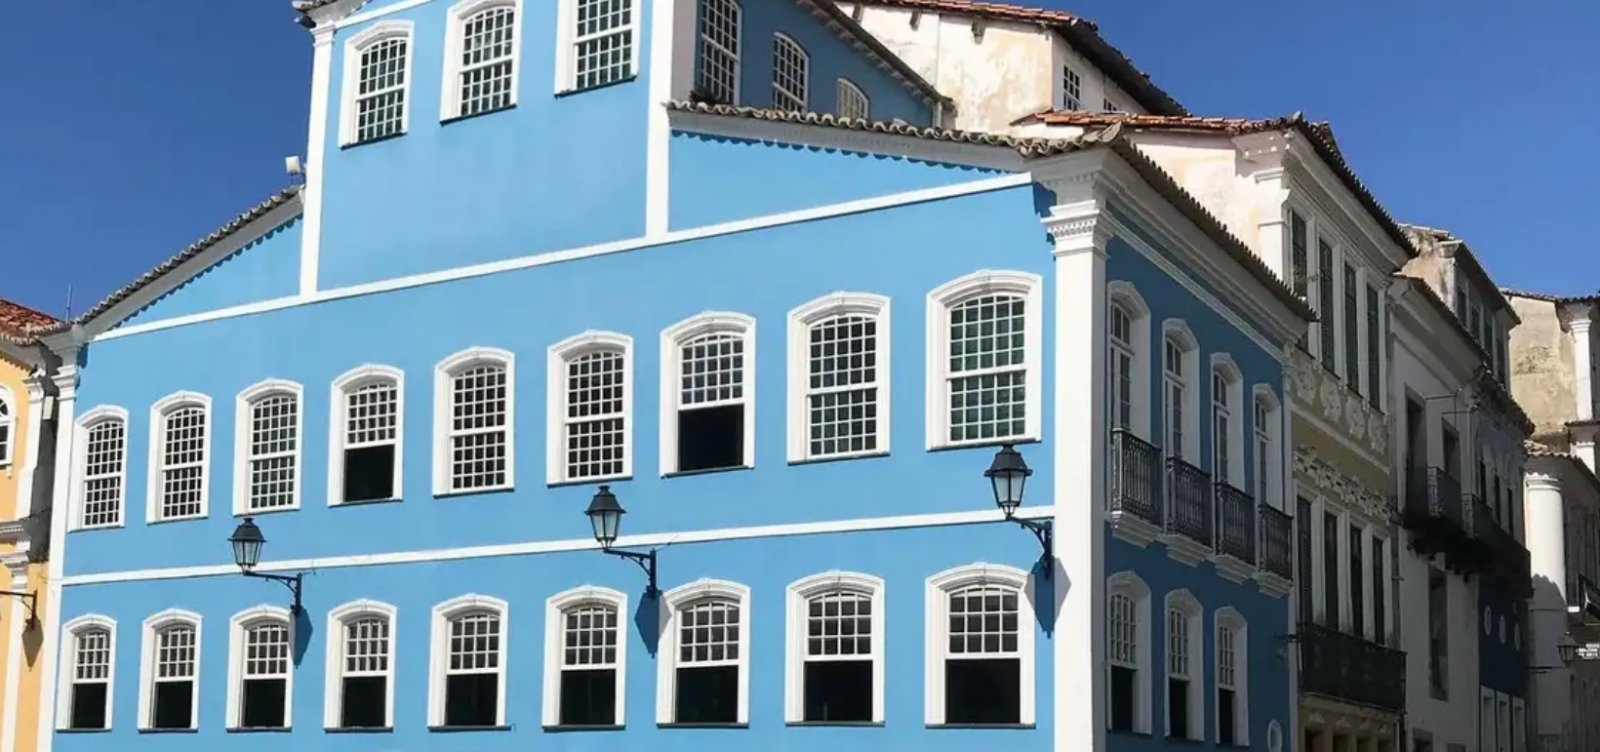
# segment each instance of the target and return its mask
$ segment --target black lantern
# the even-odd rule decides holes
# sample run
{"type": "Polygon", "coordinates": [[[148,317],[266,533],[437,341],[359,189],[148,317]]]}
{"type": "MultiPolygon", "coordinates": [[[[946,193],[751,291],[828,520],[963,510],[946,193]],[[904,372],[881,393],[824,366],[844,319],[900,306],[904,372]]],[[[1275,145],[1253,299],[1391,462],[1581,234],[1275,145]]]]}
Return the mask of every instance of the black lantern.
{"type": "Polygon", "coordinates": [[[1557,644],[1558,656],[1563,666],[1570,667],[1577,658],[1578,649],[1578,645],[1569,634],[1564,634],[1557,644]]]}
{"type": "Polygon", "coordinates": [[[602,484],[594,495],[585,513],[589,517],[594,537],[604,553],[631,560],[641,567],[648,577],[647,595],[652,597],[658,594],[656,548],[646,552],[638,552],[614,549],[613,546],[619,535],[621,518],[626,512],[608,486],[602,484]]]}
{"type": "Polygon", "coordinates": [[[292,610],[297,616],[302,610],[302,596],[303,572],[290,576],[259,573],[254,571],[259,563],[262,548],[266,540],[260,528],[253,522],[253,518],[247,516],[229,538],[233,551],[235,562],[245,576],[278,582],[286,586],[293,594],[293,605],[292,610]]]}
{"type": "Polygon", "coordinates": [[[1006,517],[1010,518],[1022,503],[1026,480],[1033,472],[1027,465],[1021,454],[1010,444],[1005,444],[996,454],[989,468],[984,474],[991,482],[996,503],[1006,517]]]}

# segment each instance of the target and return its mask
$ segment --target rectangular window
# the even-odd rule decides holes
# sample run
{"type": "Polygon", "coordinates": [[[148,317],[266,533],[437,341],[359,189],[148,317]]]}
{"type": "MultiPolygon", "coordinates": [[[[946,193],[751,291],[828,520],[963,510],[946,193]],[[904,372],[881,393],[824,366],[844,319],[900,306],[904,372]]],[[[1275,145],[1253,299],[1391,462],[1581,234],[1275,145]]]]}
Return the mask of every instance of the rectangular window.
{"type": "Polygon", "coordinates": [[[1081,100],[1080,96],[1081,82],[1079,75],[1068,66],[1062,66],[1062,99],[1061,108],[1065,110],[1081,110],[1081,100]]]}
{"type": "Polygon", "coordinates": [[[992,585],[976,585],[951,593],[949,599],[948,652],[945,664],[945,722],[949,724],[1016,724],[1021,722],[1021,673],[1019,595],[1016,590],[992,585]]]}
{"type": "Polygon", "coordinates": [[[1337,345],[1335,334],[1335,326],[1337,319],[1335,304],[1334,249],[1327,241],[1318,240],[1318,272],[1317,276],[1318,298],[1319,351],[1321,362],[1328,371],[1336,373],[1337,345]]]}
{"type": "Polygon", "coordinates": [[[852,592],[836,591],[812,598],[808,603],[806,651],[803,658],[804,706],[803,720],[809,722],[867,722],[873,719],[874,691],[873,687],[872,604],[868,596],[852,592]]]}
{"type": "Polygon", "coordinates": [[[452,619],[449,624],[449,650],[446,676],[444,725],[450,727],[492,727],[498,723],[501,621],[497,614],[489,612],[474,612],[452,619]]]}
{"type": "Polygon", "coordinates": [[[1339,581],[1340,576],[1338,539],[1340,528],[1338,515],[1324,511],[1323,552],[1323,568],[1324,580],[1323,603],[1324,607],[1323,624],[1335,629],[1340,629],[1340,604],[1339,581]]]}
{"type": "Polygon", "coordinates": [[[697,82],[698,94],[712,102],[731,105],[737,103],[739,75],[741,8],[737,0],[701,0],[700,5],[700,56],[697,82]]]}
{"type": "Polygon", "coordinates": [[[288,624],[273,622],[247,628],[245,632],[245,651],[242,677],[240,723],[240,728],[287,728],[287,699],[290,638],[288,624]]]}
{"type": "Polygon", "coordinates": [[[407,62],[409,39],[405,37],[391,37],[369,45],[360,51],[355,105],[356,113],[355,142],[365,142],[400,134],[404,131],[407,62]]]}
{"type": "Polygon", "coordinates": [[[1109,600],[1109,632],[1110,694],[1109,701],[1110,729],[1114,731],[1133,732],[1138,701],[1137,684],[1138,660],[1138,626],[1135,599],[1124,592],[1111,594],[1109,600]]]}
{"type": "Polygon", "coordinates": [[[563,726],[610,726],[616,724],[618,612],[615,608],[604,604],[591,603],[566,610],[562,616],[564,620],[562,662],[560,678],[559,723],[563,726]]]}
{"type": "Polygon", "coordinates": [[[1168,611],[1167,625],[1168,629],[1168,736],[1184,739],[1190,738],[1190,696],[1191,686],[1188,617],[1183,611],[1172,609],[1168,611]]]}
{"type": "Polygon", "coordinates": [[[1313,591],[1313,574],[1314,558],[1313,547],[1312,510],[1310,502],[1303,498],[1297,498],[1297,506],[1295,520],[1296,525],[1298,562],[1296,587],[1298,592],[1299,621],[1304,624],[1313,624],[1315,603],[1313,591]]]}
{"type": "Polygon", "coordinates": [[[1132,408],[1133,376],[1132,319],[1121,305],[1113,305],[1110,310],[1110,352],[1111,428],[1116,429],[1130,429],[1132,422],[1132,408]]]}
{"type": "Polygon", "coordinates": [[[1364,549],[1362,528],[1356,525],[1351,525],[1348,531],[1349,535],[1348,544],[1350,554],[1349,561],[1349,598],[1351,610],[1351,633],[1360,636],[1366,636],[1365,619],[1364,585],[1368,579],[1363,564],[1363,555],[1364,549]]]}
{"type": "Polygon", "coordinates": [[[624,472],[624,454],[626,447],[625,403],[626,353],[620,349],[606,349],[586,353],[568,360],[566,367],[565,411],[562,417],[565,443],[565,464],[563,480],[570,481],[621,476],[624,472]]]}
{"type": "Polygon", "coordinates": [[[82,526],[91,527],[120,524],[122,514],[124,459],[126,443],[126,423],[120,419],[108,419],[95,423],[86,431],[82,513],[82,526]]]}
{"type": "Polygon", "coordinates": [[[75,649],[71,689],[69,725],[70,729],[108,729],[107,704],[109,688],[112,648],[110,631],[96,628],[83,631],[74,637],[75,649]]]}
{"type": "Polygon", "coordinates": [[[1234,631],[1230,626],[1219,625],[1217,629],[1217,724],[1217,737],[1220,745],[1234,745],[1238,743],[1236,696],[1237,686],[1237,661],[1234,631]]]}
{"type": "Polygon", "coordinates": [[[1383,410],[1384,391],[1381,384],[1382,345],[1380,293],[1376,287],[1368,287],[1367,292],[1367,310],[1366,314],[1367,334],[1367,387],[1369,404],[1379,411],[1383,410]]]}
{"type": "Polygon", "coordinates": [[[1386,629],[1386,593],[1384,573],[1386,564],[1384,539],[1374,535],[1371,539],[1371,584],[1373,596],[1373,631],[1374,641],[1383,644],[1388,644],[1388,633],[1386,629]]]}
{"type": "MultiPolygon", "coordinates": [[[[1293,293],[1309,304],[1310,300],[1308,281],[1308,232],[1307,223],[1300,214],[1290,211],[1291,285],[1293,293]]],[[[1299,343],[1303,350],[1308,347],[1309,329],[1301,338],[1299,343]]]]}
{"type": "Polygon", "coordinates": [[[1435,699],[1448,700],[1448,647],[1449,619],[1447,609],[1446,576],[1443,571],[1430,567],[1428,583],[1429,669],[1430,695],[1435,699]]]}
{"type": "Polygon", "coordinates": [[[604,85],[625,79],[634,74],[634,0],[577,0],[577,31],[574,37],[576,63],[575,68],[576,89],[582,89],[604,85]]]}
{"type": "Polygon", "coordinates": [[[679,613],[679,653],[675,678],[674,719],[677,723],[736,723],[738,719],[739,673],[741,669],[740,646],[740,631],[743,627],[740,607],[735,601],[703,600],[682,608],[679,613]]]}
{"type": "Polygon", "coordinates": [[[450,490],[461,491],[501,487],[507,484],[507,436],[508,388],[506,370],[498,364],[484,364],[468,367],[453,375],[451,383],[450,462],[450,490]]]}
{"type": "Polygon", "coordinates": [[[187,406],[173,410],[164,416],[163,452],[161,458],[162,495],[159,520],[198,516],[203,512],[202,502],[206,468],[206,446],[207,416],[204,408],[197,406],[187,406]]]}
{"type": "Polygon", "coordinates": [[[1221,373],[1214,373],[1212,382],[1213,430],[1212,446],[1213,462],[1213,480],[1218,483],[1229,483],[1231,478],[1232,460],[1232,448],[1230,443],[1231,423],[1231,406],[1229,402],[1229,383],[1221,373]]]}
{"type": "Polygon", "coordinates": [[[1265,404],[1258,400],[1254,405],[1253,413],[1255,469],[1255,497],[1258,502],[1271,503],[1274,508],[1281,508],[1277,499],[1269,499],[1269,481],[1271,477],[1272,464],[1276,459],[1273,455],[1270,442],[1271,430],[1270,420],[1271,412],[1265,404]]]}
{"type": "Polygon", "coordinates": [[[184,625],[167,628],[157,633],[154,661],[156,674],[153,682],[151,703],[152,715],[150,727],[156,729],[187,729],[193,727],[193,703],[195,690],[196,630],[190,626],[184,625]]]}
{"type": "MultiPolygon", "coordinates": [[[[513,7],[501,6],[487,9],[463,20],[459,82],[460,116],[468,116],[509,107],[513,102],[514,40],[516,26],[513,7]]],[[[594,23],[593,19],[584,19],[584,8],[580,2],[580,30],[585,26],[582,19],[594,23]]],[[[584,61],[580,42],[579,66],[581,82],[584,61]]]]}
{"type": "Polygon", "coordinates": [[[877,320],[871,316],[839,315],[813,324],[808,328],[806,401],[808,457],[815,458],[876,452],[879,448],[879,381],[877,320]]]}
{"type": "Polygon", "coordinates": [[[279,393],[260,398],[250,405],[250,432],[248,438],[248,510],[253,511],[281,509],[296,505],[299,413],[298,398],[293,394],[279,393]]]}
{"type": "Polygon", "coordinates": [[[1167,339],[1164,346],[1164,418],[1167,442],[1167,456],[1181,458],[1185,457],[1184,416],[1186,384],[1184,374],[1184,353],[1174,341],[1167,339]]]}
{"type": "Polygon", "coordinates": [[[1118,105],[1113,102],[1110,98],[1105,98],[1103,101],[1103,105],[1102,110],[1107,113],[1118,113],[1122,111],[1118,105]]]}
{"type": "Polygon", "coordinates": [[[1352,265],[1346,263],[1343,268],[1343,329],[1346,385],[1353,391],[1359,392],[1361,375],[1358,308],[1359,290],[1356,273],[1352,265]]]}
{"type": "Polygon", "coordinates": [[[678,416],[678,472],[744,467],[746,393],[745,376],[745,340],[740,334],[726,332],[716,332],[694,338],[680,346],[680,374],[678,416]]]}
{"type": "Polygon", "coordinates": [[[970,299],[950,307],[948,336],[949,368],[949,440],[953,442],[985,441],[1024,435],[1026,431],[1026,380],[1025,299],[1022,295],[992,294],[970,299]]]}
{"type": "Polygon", "coordinates": [[[375,728],[388,726],[389,647],[390,643],[389,620],[379,617],[369,617],[349,621],[344,626],[344,648],[340,703],[340,728],[375,728]]]}
{"type": "Polygon", "coordinates": [[[395,497],[395,472],[397,459],[399,402],[397,382],[385,380],[373,382],[345,392],[346,415],[343,457],[343,501],[350,502],[390,499],[395,497]]]}
{"type": "Polygon", "coordinates": [[[809,62],[807,54],[796,42],[781,33],[775,35],[773,50],[773,106],[779,110],[800,111],[808,110],[808,86],[809,62]]]}

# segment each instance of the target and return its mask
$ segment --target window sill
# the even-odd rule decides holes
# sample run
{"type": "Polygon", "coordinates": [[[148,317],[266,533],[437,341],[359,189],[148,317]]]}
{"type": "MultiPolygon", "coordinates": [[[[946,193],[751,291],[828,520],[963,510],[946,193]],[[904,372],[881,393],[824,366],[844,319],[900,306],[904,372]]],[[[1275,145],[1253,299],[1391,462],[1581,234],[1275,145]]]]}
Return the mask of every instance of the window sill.
{"type": "Polygon", "coordinates": [[[789,721],[785,724],[790,727],[843,727],[876,728],[884,727],[885,723],[881,721],[789,721]]]}
{"type": "Polygon", "coordinates": [[[787,463],[791,466],[819,464],[879,458],[890,456],[889,450],[853,453],[812,457],[793,458],[787,463]]]}
{"type": "Polygon", "coordinates": [[[1204,746],[1208,743],[1203,739],[1195,739],[1182,737],[1178,737],[1167,735],[1164,740],[1169,744],[1176,744],[1196,746],[1204,746]]]}
{"type": "Polygon", "coordinates": [[[670,729],[674,728],[683,729],[747,729],[749,724],[745,722],[715,723],[669,722],[658,722],[656,727],[664,729],[670,729]]]}
{"type": "Polygon", "coordinates": [[[606,476],[597,476],[578,479],[564,479],[547,481],[547,488],[558,488],[589,485],[625,482],[633,480],[632,473],[606,476]]]}
{"type": "Polygon", "coordinates": [[[455,490],[436,490],[433,495],[437,499],[441,499],[514,492],[515,488],[513,484],[500,486],[455,490]]]}
{"type": "Polygon", "coordinates": [[[440,119],[441,126],[474,119],[485,116],[516,109],[517,104],[513,102],[504,106],[464,115],[456,115],[440,119]]]}
{"type": "Polygon", "coordinates": [[[393,733],[393,726],[383,726],[381,727],[324,727],[325,733],[336,734],[364,734],[393,733]]]}
{"type": "Polygon", "coordinates": [[[601,84],[584,87],[571,86],[560,88],[555,92],[555,96],[559,98],[591,92],[633,82],[639,78],[636,73],[601,84]]]}
{"type": "Polygon", "coordinates": [[[399,138],[407,134],[403,129],[402,131],[384,136],[364,140],[341,143],[340,148],[342,150],[350,149],[380,143],[399,138]]]}
{"type": "Polygon", "coordinates": [[[404,501],[403,497],[392,497],[388,498],[365,500],[336,502],[328,505],[330,508],[359,507],[400,503],[404,501]]]}
{"type": "Polygon", "coordinates": [[[967,449],[1003,446],[1007,444],[1022,445],[1041,443],[1041,439],[1036,436],[1018,436],[1012,437],[961,442],[942,441],[927,448],[929,452],[951,451],[967,449]]]}
{"type": "Polygon", "coordinates": [[[573,733],[617,731],[625,729],[624,725],[619,724],[609,725],[558,725],[543,725],[542,730],[551,733],[573,733]]]}
{"type": "Polygon", "coordinates": [[[290,512],[295,512],[301,510],[297,501],[293,506],[278,507],[269,509],[253,510],[234,512],[233,516],[237,518],[250,517],[257,517],[265,515],[271,515],[290,512]]]}
{"type": "Polygon", "coordinates": [[[676,471],[666,472],[662,474],[662,478],[668,478],[689,477],[750,470],[754,469],[754,464],[743,464],[743,465],[682,471],[676,471]]]}
{"type": "Polygon", "coordinates": [[[1008,730],[1029,730],[1036,729],[1036,724],[1030,723],[999,723],[995,724],[975,723],[938,723],[934,724],[924,724],[927,729],[985,729],[1008,730]]]}
{"type": "Polygon", "coordinates": [[[512,727],[509,725],[485,725],[483,726],[429,726],[428,731],[432,733],[457,733],[488,732],[509,731],[512,727]]]}
{"type": "Polygon", "coordinates": [[[289,733],[293,731],[292,727],[231,727],[225,729],[226,733],[232,734],[243,733],[289,733]]]}
{"type": "Polygon", "coordinates": [[[188,516],[154,519],[147,520],[147,525],[161,525],[191,521],[206,520],[208,515],[190,515],[188,516]]]}
{"type": "Polygon", "coordinates": [[[69,529],[69,532],[73,533],[82,532],[88,532],[100,530],[104,530],[121,529],[125,527],[124,523],[119,522],[112,524],[102,524],[90,526],[80,526],[69,529]]]}
{"type": "Polygon", "coordinates": [[[56,734],[86,734],[109,733],[114,730],[108,727],[106,728],[64,728],[56,729],[56,734]]]}
{"type": "Polygon", "coordinates": [[[137,733],[144,734],[194,734],[198,733],[198,728],[140,728],[137,733]]]}
{"type": "Polygon", "coordinates": [[[1142,739],[1153,739],[1154,735],[1148,732],[1125,730],[1107,729],[1107,734],[1109,735],[1142,739]]]}

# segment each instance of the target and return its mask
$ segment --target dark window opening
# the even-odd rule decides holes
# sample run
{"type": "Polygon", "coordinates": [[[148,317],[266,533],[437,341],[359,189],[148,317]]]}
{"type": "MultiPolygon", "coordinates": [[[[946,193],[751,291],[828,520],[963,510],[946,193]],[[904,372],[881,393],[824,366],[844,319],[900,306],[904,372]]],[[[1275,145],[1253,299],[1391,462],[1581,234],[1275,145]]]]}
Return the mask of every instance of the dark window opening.
{"type": "Polygon", "coordinates": [[[447,676],[444,726],[492,726],[497,724],[498,699],[498,675],[494,673],[472,673],[447,676]]]}
{"type": "Polygon", "coordinates": [[[240,728],[281,728],[286,726],[285,706],[287,683],[285,679],[248,679],[243,681],[240,723],[240,728]]]}
{"type": "Polygon", "coordinates": [[[1365,605],[1363,589],[1365,579],[1363,561],[1362,529],[1358,526],[1352,525],[1349,529],[1349,549],[1350,553],[1349,568],[1350,575],[1349,582],[1351,613],[1351,633],[1361,636],[1366,636],[1365,625],[1365,605]]]}
{"type": "Polygon", "coordinates": [[[736,723],[738,719],[738,692],[739,666],[712,666],[693,668],[681,668],[677,670],[675,706],[675,720],[679,723],[736,723]]]}
{"type": "Polygon", "coordinates": [[[1384,541],[1375,536],[1371,539],[1372,557],[1372,565],[1371,578],[1373,594],[1373,632],[1374,640],[1381,644],[1387,644],[1387,636],[1385,623],[1386,617],[1386,607],[1384,583],[1384,541]]]}
{"type": "Polygon", "coordinates": [[[1189,707],[1189,681],[1185,679],[1169,678],[1168,705],[1168,718],[1169,736],[1184,739],[1190,738],[1189,707]]]}
{"type": "Polygon", "coordinates": [[[106,729],[106,716],[107,684],[102,683],[73,684],[71,702],[72,702],[69,729],[106,729]]]}
{"type": "Polygon", "coordinates": [[[387,725],[386,711],[387,701],[387,678],[379,676],[345,677],[343,684],[340,725],[344,728],[379,728],[387,725]]]}
{"type": "Polygon", "coordinates": [[[192,703],[194,687],[191,680],[156,682],[154,688],[152,728],[159,729],[186,729],[192,727],[192,703]]]}
{"type": "Polygon", "coordinates": [[[680,411],[678,415],[678,470],[682,472],[740,467],[744,465],[744,405],[737,404],[680,411]]]}
{"type": "Polygon", "coordinates": [[[946,703],[945,722],[952,724],[1017,724],[1021,722],[1020,709],[1020,658],[996,658],[991,659],[946,660],[946,703]]]}
{"type": "Polygon", "coordinates": [[[1340,628],[1338,543],[1339,519],[1335,514],[1325,512],[1324,521],[1323,552],[1323,568],[1325,579],[1323,624],[1336,629],[1340,628]]]}
{"type": "Polygon", "coordinates": [[[810,661],[805,663],[804,690],[804,720],[811,722],[867,722],[872,720],[873,700],[872,661],[810,661]]]}
{"type": "Polygon", "coordinates": [[[1121,666],[1112,666],[1110,676],[1110,729],[1114,731],[1133,732],[1134,722],[1136,706],[1136,670],[1121,666]]]}
{"type": "Polygon", "coordinates": [[[589,670],[566,670],[561,672],[559,715],[558,722],[564,726],[607,726],[615,724],[616,669],[593,669],[589,670]]]}
{"type": "Polygon", "coordinates": [[[347,449],[345,453],[344,480],[344,501],[351,502],[389,499],[394,497],[394,482],[395,446],[391,444],[347,449]]]}
{"type": "Polygon", "coordinates": [[[1312,522],[1311,504],[1305,498],[1298,498],[1296,519],[1298,563],[1297,576],[1299,619],[1302,623],[1310,624],[1313,620],[1314,604],[1312,589],[1313,585],[1312,522]]]}
{"type": "Polygon", "coordinates": [[[1218,693],[1218,743],[1225,745],[1234,745],[1239,744],[1235,726],[1236,722],[1236,697],[1233,689],[1220,689],[1218,693]]]}

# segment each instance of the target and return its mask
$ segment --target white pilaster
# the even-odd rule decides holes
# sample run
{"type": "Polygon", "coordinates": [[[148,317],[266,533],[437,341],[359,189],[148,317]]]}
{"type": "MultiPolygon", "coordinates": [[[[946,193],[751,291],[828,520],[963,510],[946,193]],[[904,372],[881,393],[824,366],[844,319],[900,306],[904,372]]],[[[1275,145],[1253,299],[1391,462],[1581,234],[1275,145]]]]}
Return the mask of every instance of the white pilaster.
{"type": "MultiPolygon", "coordinates": [[[[4,678],[4,701],[0,708],[0,752],[14,752],[19,731],[16,725],[17,709],[21,690],[22,636],[27,610],[21,598],[11,597],[5,607],[9,659],[4,678]]],[[[35,475],[37,471],[39,447],[45,426],[51,417],[44,414],[44,373],[37,369],[25,379],[28,396],[28,407],[23,416],[27,426],[23,436],[23,463],[17,486],[16,519],[27,519],[32,512],[35,475]]],[[[31,524],[24,538],[17,543],[18,567],[10,569],[10,590],[20,592],[27,591],[27,553],[33,546],[31,524]]]]}
{"type": "Polygon", "coordinates": [[[1534,696],[1533,725],[1538,735],[1559,734],[1572,716],[1568,686],[1570,671],[1563,667],[1556,647],[1567,630],[1567,580],[1562,488],[1560,477],[1548,466],[1549,460],[1530,460],[1524,479],[1526,537],[1535,592],[1529,603],[1529,663],[1542,669],[1530,675],[1534,696]]]}
{"type": "Polygon", "coordinates": [[[60,635],[61,597],[70,502],[76,428],[75,403],[79,371],[77,364],[78,346],[74,345],[57,352],[63,363],[52,376],[56,389],[56,441],[52,501],[49,554],[44,610],[41,619],[44,638],[39,662],[38,727],[36,752],[51,752],[54,738],[60,635]]]}
{"type": "Polygon", "coordinates": [[[652,237],[664,234],[669,230],[670,158],[670,126],[665,104],[673,100],[687,98],[692,87],[694,62],[696,7],[694,0],[656,0],[650,7],[650,23],[648,89],[645,234],[652,237]]]}
{"type": "MultiPolygon", "coordinates": [[[[28,608],[23,598],[12,596],[3,598],[6,614],[3,622],[7,630],[3,638],[7,640],[8,659],[4,679],[6,689],[3,706],[0,710],[0,752],[14,752],[20,731],[16,724],[18,710],[23,644],[23,634],[27,620],[28,608]]],[[[8,554],[0,571],[0,575],[6,575],[0,582],[4,584],[4,588],[16,592],[27,592],[27,556],[20,553],[8,554]]]]}
{"type": "Polygon", "coordinates": [[[1567,307],[1568,323],[1574,345],[1574,377],[1577,421],[1589,420],[1594,418],[1594,396],[1592,378],[1593,367],[1591,329],[1593,308],[1586,304],[1578,304],[1567,307]]]}
{"type": "Polygon", "coordinates": [[[310,114],[304,184],[302,191],[303,218],[299,290],[301,295],[310,295],[318,289],[322,211],[323,167],[325,162],[329,100],[331,84],[334,26],[331,19],[313,28],[313,59],[310,114]]]}

